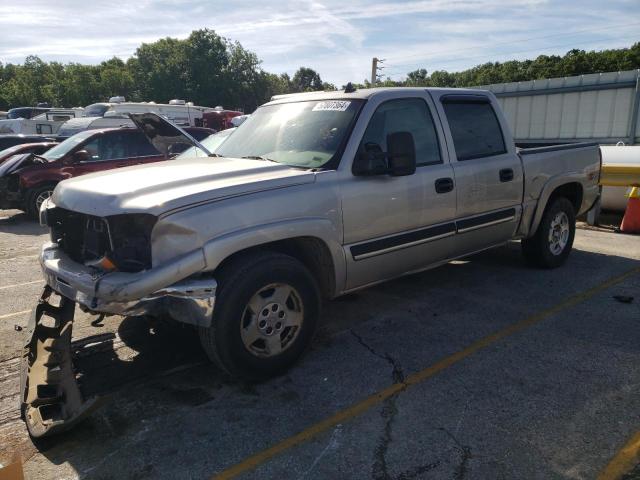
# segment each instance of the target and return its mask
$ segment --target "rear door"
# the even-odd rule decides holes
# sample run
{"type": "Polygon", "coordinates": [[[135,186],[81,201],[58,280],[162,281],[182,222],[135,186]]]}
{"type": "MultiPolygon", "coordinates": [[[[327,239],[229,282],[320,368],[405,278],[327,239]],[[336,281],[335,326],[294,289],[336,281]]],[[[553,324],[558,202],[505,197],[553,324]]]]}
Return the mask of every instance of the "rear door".
{"type": "Polygon", "coordinates": [[[450,148],[456,185],[456,225],[455,256],[467,254],[508,240],[513,236],[520,218],[523,193],[523,169],[510,136],[503,131],[501,125],[505,124],[500,111],[489,96],[481,94],[440,94],[437,104],[442,116],[446,119],[445,130],[450,148]]]}
{"type": "Polygon", "coordinates": [[[128,159],[128,164],[138,164],[149,163],[163,160],[165,157],[153,146],[145,135],[139,130],[137,129],[130,132],[127,139],[126,144],[128,159]]]}
{"type": "Polygon", "coordinates": [[[136,164],[144,162],[140,159],[130,157],[129,145],[135,137],[132,136],[137,130],[113,130],[106,131],[91,138],[78,149],[85,150],[89,153],[90,158],[88,160],[76,163],[68,167],[71,172],[72,176],[77,176],[92,172],[112,169],[136,164]]]}

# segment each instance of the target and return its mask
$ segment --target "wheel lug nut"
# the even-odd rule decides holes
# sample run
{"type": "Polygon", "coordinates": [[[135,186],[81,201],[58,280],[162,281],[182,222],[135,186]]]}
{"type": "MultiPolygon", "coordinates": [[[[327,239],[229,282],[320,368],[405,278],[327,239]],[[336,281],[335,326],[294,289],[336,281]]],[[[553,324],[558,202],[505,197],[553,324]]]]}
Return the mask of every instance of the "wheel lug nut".
{"type": "Polygon", "coordinates": [[[273,304],[271,308],[273,312],[276,312],[278,310],[278,306],[277,304],[273,304]]]}
{"type": "Polygon", "coordinates": [[[275,326],[277,330],[280,330],[282,328],[282,324],[281,322],[277,322],[275,326]]]}
{"type": "Polygon", "coordinates": [[[269,314],[269,310],[268,309],[264,309],[262,312],[263,317],[264,316],[267,316],[269,314]]]}
{"type": "Polygon", "coordinates": [[[280,318],[284,318],[285,314],[284,311],[280,311],[278,314],[278,315],[280,318]]]}
{"type": "Polygon", "coordinates": [[[266,333],[269,335],[273,333],[273,329],[272,327],[268,327],[266,330],[266,333]]]}
{"type": "Polygon", "coordinates": [[[264,328],[266,326],[266,322],[267,321],[263,320],[259,322],[259,326],[260,328],[264,328]]]}

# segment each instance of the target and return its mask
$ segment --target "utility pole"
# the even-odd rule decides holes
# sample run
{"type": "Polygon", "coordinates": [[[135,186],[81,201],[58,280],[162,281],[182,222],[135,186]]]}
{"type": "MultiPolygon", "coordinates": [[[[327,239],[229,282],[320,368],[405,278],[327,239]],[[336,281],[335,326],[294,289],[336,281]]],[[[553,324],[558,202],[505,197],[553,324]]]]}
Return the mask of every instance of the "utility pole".
{"type": "Polygon", "coordinates": [[[372,88],[377,82],[378,74],[378,70],[380,70],[384,67],[380,67],[379,68],[378,63],[383,63],[385,59],[379,59],[375,56],[372,60],[371,79],[371,84],[372,88]]]}

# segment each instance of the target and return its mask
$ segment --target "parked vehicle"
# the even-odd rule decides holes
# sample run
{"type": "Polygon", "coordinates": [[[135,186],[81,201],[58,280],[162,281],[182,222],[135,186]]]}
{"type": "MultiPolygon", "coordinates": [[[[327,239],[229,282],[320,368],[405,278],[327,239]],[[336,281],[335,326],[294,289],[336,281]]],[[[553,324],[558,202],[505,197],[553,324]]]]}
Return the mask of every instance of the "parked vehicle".
{"type": "Polygon", "coordinates": [[[85,108],[83,118],[71,119],[61,126],[58,135],[62,137],[69,137],[80,131],[91,129],[129,126],[133,126],[127,114],[132,113],[147,113],[154,112],[170,120],[174,123],[181,126],[191,126],[212,128],[217,131],[218,128],[207,125],[204,120],[204,113],[215,110],[208,107],[195,106],[192,102],[187,102],[178,99],[172,100],[167,104],[160,104],[153,102],[126,102],[124,97],[112,97],[109,102],[92,104],[85,108]]]}
{"type": "Polygon", "coordinates": [[[240,115],[242,116],[237,116],[231,119],[231,123],[233,127],[238,127],[248,119],[250,115],[240,115]]]}
{"type": "Polygon", "coordinates": [[[34,135],[12,134],[0,134],[0,150],[3,150],[12,146],[27,143],[54,142],[56,141],[56,138],[52,136],[34,135]]]}
{"type": "Polygon", "coordinates": [[[219,131],[202,140],[200,144],[206,148],[206,152],[196,146],[192,146],[178,155],[175,160],[200,156],[211,156],[211,154],[216,152],[227,138],[237,129],[235,127],[219,131]]]}
{"type": "Polygon", "coordinates": [[[28,118],[17,118],[0,120],[0,133],[7,134],[47,134],[49,135],[56,134],[61,126],[70,119],[82,116],[82,109],[46,109],[46,111],[38,115],[28,118]]]}
{"type": "Polygon", "coordinates": [[[8,110],[7,115],[8,119],[17,119],[21,118],[28,119],[32,118],[48,111],[52,108],[50,107],[18,107],[8,110]]]}
{"type": "Polygon", "coordinates": [[[8,112],[4,111],[0,111],[0,120],[3,120],[8,118],[8,112]]]}
{"type": "Polygon", "coordinates": [[[38,143],[27,143],[15,145],[0,151],[0,164],[9,158],[15,155],[24,154],[28,154],[32,153],[39,156],[57,144],[57,142],[40,142],[38,143]]]}
{"type": "Polygon", "coordinates": [[[233,127],[232,120],[237,117],[242,116],[244,112],[233,110],[227,110],[220,106],[218,106],[213,109],[204,112],[202,118],[203,122],[203,126],[217,130],[222,130],[233,127]]]}
{"type": "Polygon", "coordinates": [[[47,378],[44,390],[73,389],[73,369],[67,375],[45,375],[52,355],[37,345],[54,340],[57,353],[68,352],[74,303],[89,312],[165,315],[198,328],[202,344],[210,358],[226,372],[250,379],[262,379],[282,372],[300,356],[310,342],[318,322],[321,301],[399,276],[440,265],[454,259],[520,238],[527,261],[547,269],[563,265],[572,249],[576,215],[589,209],[597,199],[600,158],[597,144],[578,144],[517,151],[495,96],[487,91],[446,89],[392,88],[293,95],[277,99],[259,108],[214,153],[221,158],[195,157],[85,176],[61,182],[41,210],[41,222],[50,227],[52,242],[43,247],[40,259],[47,286],[32,321],[34,340],[25,355],[22,406],[30,433],[40,436],[73,424],[94,405],[67,394],[44,400],[35,379],[47,378]],[[63,337],[40,325],[52,291],[62,296],[56,315],[63,337]]]}
{"type": "MultiPolygon", "coordinates": [[[[174,141],[165,145],[152,145],[141,131],[132,127],[121,129],[100,129],[81,132],[66,140],[40,155],[15,155],[0,165],[0,208],[23,210],[36,219],[42,201],[50,196],[56,185],[62,180],[89,173],[132,165],[155,162],[179,153],[192,144],[174,141]]],[[[191,127],[186,130],[197,139],[207,138],[213,131],[209,129],[191,127]]]]}

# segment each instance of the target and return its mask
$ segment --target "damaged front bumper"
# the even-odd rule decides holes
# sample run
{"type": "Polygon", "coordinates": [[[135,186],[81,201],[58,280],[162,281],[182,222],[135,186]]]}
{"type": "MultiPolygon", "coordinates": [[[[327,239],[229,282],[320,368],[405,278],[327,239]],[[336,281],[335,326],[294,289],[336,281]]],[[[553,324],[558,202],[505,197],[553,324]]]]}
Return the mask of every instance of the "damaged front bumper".
{"type": "Polygon", "coordinates": [[[104,273],[73,261],[54,243],[43,246],[40,261],[47,285],[31,316],[24,345],[21,366],[21,388],[20,409],[31,437],[39,438],[67,430],[87,416],[99,404],[96,398],[85,400],[78,386],[73,366],[71,344],[73,321],[76,301],[85,310],[109,314],[134,315],[164,313],[179,321],[205,327],[210,325],[217,286],[214,279],[205,277],[193,278],[194,274],[205,268],[203,253],[197,252],[184,256],[165,266],[137,273],[114,272],[104,273]],[[52,304],[49,299],[56,292],[60,297],[59,305],[52,304]]]}
{"type": "Polygon", "coordinates": [[[44,245],[41,253],[40,261],[46,283],[55,291],[68,299],[78,302],[83,309],[99,313],[124,315],[167,314],[177,321],[203,327],[210,327],[214,307],[217,284],[214,278],[203,276],[193,276],[205,270],[206,263],[201,250],[194,251],[160,267],[135,273],[121,272],[102,272],[74,261],[67,256],[54,242],[44,245]]]}

